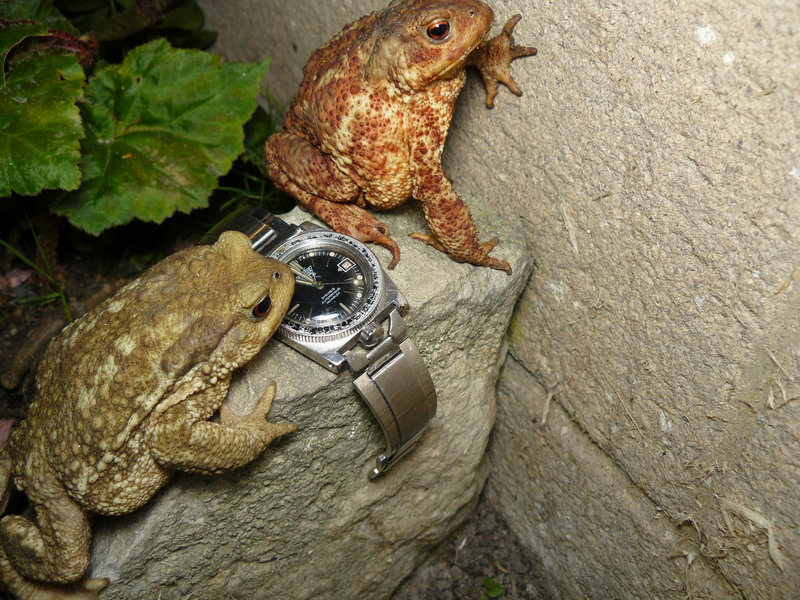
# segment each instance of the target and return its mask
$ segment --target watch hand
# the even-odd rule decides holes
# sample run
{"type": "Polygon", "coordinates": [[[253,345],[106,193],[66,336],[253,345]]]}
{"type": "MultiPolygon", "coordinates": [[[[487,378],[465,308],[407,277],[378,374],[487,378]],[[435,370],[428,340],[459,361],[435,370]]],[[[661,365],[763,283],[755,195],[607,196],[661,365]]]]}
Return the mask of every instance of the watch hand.
{"type": "Polygon", "coordinates": [[[345,280],[339,280],[327,282],[317,282],[318,287],[337,285],[342,285],[354,283],[357,280],[353,279],[349,279],[345,280]]]}
{"type": "Polygon", "coordinates": [[[317,280],[304,273],[297,271],[293,269],[294,274],[295,272],[296,278],[295,276],[296,283],[304,285],[311,286],[319,290],[323,289],[323,284],[317,280]]]}
{"type": "Polygon", "coordinates": [[[290,267],[292,271],[296,276],[296,282],[308,285],[316,285],[317,283],[315,279],[300,270],[299,266],[295,266],[296,263],[291,263],[290,267]]]}
{"type": "Polygon", "coordinates": [[[305,285],[313,287],[320,288],[322,284],[318,284],[318,283],[312,279],[308,278],[302,278],[298,276],[296,279],[297,284],[305,285]]]}

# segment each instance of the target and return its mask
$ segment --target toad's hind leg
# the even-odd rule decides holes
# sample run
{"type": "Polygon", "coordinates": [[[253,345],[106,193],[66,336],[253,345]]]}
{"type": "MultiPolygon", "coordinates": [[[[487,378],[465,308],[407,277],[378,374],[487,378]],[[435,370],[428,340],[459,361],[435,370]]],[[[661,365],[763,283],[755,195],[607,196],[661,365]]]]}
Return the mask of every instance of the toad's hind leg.
{"type": "Polygon", "coordinates": [[[45,600],[59,598],[79,600],[93,600],[110,582],[106,579],[82,579],[89,563],[90,554],[91,528],[87,514],[67,493],[51,471],[44,468],[34,480],[29,481],[25,491],[36,512],[36,524],[19,515],[5,516],[0,523],[0,580],[18,598],[32,600],[45,600]]]}
{"type": "Polygon", "coordinates": [[[335,165],[331,159],[306,141],[290,133],[281,132],[270,136],[265,147],[265,158],[270,176],[277,186],[294,197],[302,208],[313,213],[336,231],[349,235],[363,242],[374,242],[384,246],[392,252],[393,257],[389,267],[393,268],[400,259],[400,249],[390,235],[389,228],[363,208],[364,204],[362,189],[335,165]]]}

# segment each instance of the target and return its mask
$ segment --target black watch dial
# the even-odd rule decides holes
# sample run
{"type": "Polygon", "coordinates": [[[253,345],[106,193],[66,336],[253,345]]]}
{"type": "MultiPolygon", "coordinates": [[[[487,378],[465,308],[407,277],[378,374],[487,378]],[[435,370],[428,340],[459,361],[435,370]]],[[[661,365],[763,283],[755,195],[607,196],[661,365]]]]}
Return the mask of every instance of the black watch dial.
{"type": "Polygon", "coordinates": [[[309,343],[318,344],[336,343],[340,340],[358,333],[367,321],[374,318],[382,305],[386,288],[384,281],[385,277],[376,256],[362,243],[349,236],[332,231],[312,228],[288,239],[284,244],[278,246],[271,256],[288,264],[295,274],[295,291],[287,313],[280,326],[279,333],[283,338],[301,344],[309,343]]]}
{"type": "Polygon", "coordinates": [[[295,275],[295,292],[285,319],[302,329],[310,329],[319,333],[335,331],[354,315],[360,313],[369,300],[373,288],[372,279],[359,257],[345,249],[330,247],[324,248],[309,248],[285,259],[295,275]]]}

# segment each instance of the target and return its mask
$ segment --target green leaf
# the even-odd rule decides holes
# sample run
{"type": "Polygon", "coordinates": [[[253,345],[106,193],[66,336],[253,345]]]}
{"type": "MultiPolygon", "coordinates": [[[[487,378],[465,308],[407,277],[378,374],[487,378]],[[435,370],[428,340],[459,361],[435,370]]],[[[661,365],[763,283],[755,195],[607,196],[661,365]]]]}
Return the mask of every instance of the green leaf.
{"type": "Polygon", "coordinates": [[[504,593],[504,589],[502,585],[493,578],[491,577],[486,577],[483,582],[484,588],[484,594],[489,598],[496,598],[500,596],[504,593]]]}
{"type": "Polygon", "coordinates": [[[218,36],[218,32],[203,30],[193,31],[179,30],[175,28],[166,29],[166,36],[174,45],[185,48],[207,49],[215,43],[218,36]]]}
{"type": "Polygon", "coordinates": [[[250,120],[246,125],[245,130],[245,142],[246,150],[255,154],[259,155],[259,163],[263,158],[263,148],[267,138],[276,132],[279,128],[276,124],[273,115],[262,108],[258,107],[250,120]]]}
{"type": "Polygon", "coordinates": [[[182,3],[167,13],[158,25],[158,28],[168,28],[172,27],[189,31],[199,30],[204,26],[205,18],[203,11],[194,1],[182,3]]]}
{"type": "Polygon", "coordinates": [[[3,82],[5,82],[6,61],[10,52],[15,46],[28,37],[35,36],[45,36],[49,35],[47,27],[39,23],[11,23],[0,28],[0,65],[3,75],[3,82]]]}
{"type": "Polygon", "coordinates": [[[68,13],[76,13],[93,11],[102,7],[108,7],[108,0],[57,0],[58,6],[60,9],[68,13]]]}
{"type": "Polygon", "coordinates": [[[93,30],[99,42],[105,42],[119,40],[142,31],[152,25],[152,20],[143,10],[136,7],[135,7],[112,14],[101,20],[95,20],[93,23],[93,30]]]}
{"type": "Polygon", "coordinates": [[[246,162],[250,163],[259,168],[264,166],[264,146],[268,138],[278,130],[273,115],[269,113],[260,107],[258,107],[252,117],[245,125],[245,149],[242,159],[246,162]]]}
{"type": "Polygon", "coordinates": [[[27,19],[34,20],[56,29],[60,29],[73,34],[77,32],[67,19],[55,8],[53,0],[4,0],[2,12],[2,17],[10,21],[27,19]]]}
{"type": "Polygon", "coordinates": [[[0,30],[0,57],[2,57],[3,79],[0,85],[0,197],[9,196],[12,191],[25,195],[35,195],[47,188],[76,189],[80,182],[80,147],[79,140],[84,134],[76,101],[82,97],[84,74],[76,57],[66,54],[40,54],[29,52],[15,58],[13,66],[7,76],[9,53],[14,46],[27,37],[48,34],[45,25],[33,23],[13,23],[0,30]]]}
{"type": "Polygon", "coordinates": [[[174,49],[163,40],[157,40],[130,51],[122,65],[108,67],[98,72],[87,88],[87,101],[82,107],[87,136],[83,144],[83,183],[77,191],[64,195],[55,205],[56,212],[66,215],[74,225],[96,234],[111,226],[127,223],[133,219],[160,222],[177,211],[186,212],[205,206],[218,178],[229,170],[233,161],[243,150],[243,125],[254,110],[260,82],[268,67],[267,61],[255,64],[223,63],[219,57],[203,51],[174,49]]]}

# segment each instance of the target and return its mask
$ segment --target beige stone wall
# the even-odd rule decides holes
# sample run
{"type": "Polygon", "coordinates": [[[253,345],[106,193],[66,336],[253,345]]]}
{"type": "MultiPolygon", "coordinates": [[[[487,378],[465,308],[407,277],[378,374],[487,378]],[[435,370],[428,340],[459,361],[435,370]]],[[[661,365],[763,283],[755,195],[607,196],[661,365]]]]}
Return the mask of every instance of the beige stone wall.
{"type": "MultiPolygon", "coordinates": [[[[518,60],[514,69],[525,96],[501,93],[494,111],[485,110],[477,77],[467,84],[448,143],[445,166],[463,197],[488,199],[479,219],[523,219],[537,267],[520,302],[509,335],[509,354],[499,382],[497,424],[490,446],[491,474],[488,492],[528,548],[542,557],[554,588],[563,598],[787,598],[800,596],[800,302],[800,4],[787,0],[743,2],[542,2],[494,0],[498,22],[519,11],[518,42],[538,45],[540,56],[518,60]]],[[[211,26],[221,30],[219,51],[235,59],[274,57],[269,83],[278,99],[290,99],[309,53],[351,19],[383,5],[383,1],[204,1],[211,26]]]]}
{"type": "Polygon", "coordinates": [[[538,264],[510,329],[510,355],[500,388],[498,421],[493,442],[490,494],[531,547],[551,563],[550,572],[565,597],[679,598],[706,590],[708,597],[786,598],[800,596],[800,411],[798,369],[800,365],[799,290],[800,234],[800,6],[796,3],[624,3],[617,5],[577,2],[540,5],[525,12],[541,28],[540,55],[534,70],[536,101],[524,97],[531,138],[513,137],[504,143],[523,146],[524,161],[511,195],[528,199],[523,213],[531,222],[530,248],[538,264]],[[544,420],[545,404],[530,389],[551,390],[550,418],[544,420]]]}

